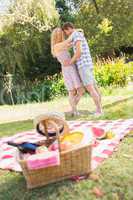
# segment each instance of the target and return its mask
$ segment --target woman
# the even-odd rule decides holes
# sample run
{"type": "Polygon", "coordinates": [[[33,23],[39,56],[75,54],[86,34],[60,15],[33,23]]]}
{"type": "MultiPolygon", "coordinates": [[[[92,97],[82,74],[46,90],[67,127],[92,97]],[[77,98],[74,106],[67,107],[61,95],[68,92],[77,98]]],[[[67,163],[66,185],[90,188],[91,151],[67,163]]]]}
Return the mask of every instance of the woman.
{"type": "Polygon", "coordinates": [[[65,85],[68,91],[69,95],[69,101],[71,108],[72,115],[78,115],[77,109],[77,105],[80,99],[84,92],[84,90],[79,76],[75,65],[65,66],[63,64],[65,60],[71,59],[70,52],[69,54],[68,49],[71,45],[71,38],[69,38],[66,40],[64,40],[64,36],[63,32],[61,28],[57,28],[53,30],[51,38],[51,47],[52,55],[58,59],[58,60],[61,64],[62,68],[62,72],[64,79],[65,85]]]}

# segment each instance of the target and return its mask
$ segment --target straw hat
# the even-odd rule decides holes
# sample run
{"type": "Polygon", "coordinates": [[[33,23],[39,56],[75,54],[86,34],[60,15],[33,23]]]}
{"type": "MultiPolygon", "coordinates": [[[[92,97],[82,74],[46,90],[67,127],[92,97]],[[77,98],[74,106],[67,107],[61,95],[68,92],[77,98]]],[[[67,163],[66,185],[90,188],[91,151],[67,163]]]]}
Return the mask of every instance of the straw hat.
{"type": "Polygon", "coordinates": [[[38,116],[34,119],[34,125],[38,133],[39,133],[46,136],[48,133],[48,136],[55,136],[56,134],[56,130],[54,126],[49,122],[52,121],[58,126],[60,134],[64,134],[69,133],[69,127],[65,119],[65,118],[64,114],[56,112],[49,112],[38,116]]]}

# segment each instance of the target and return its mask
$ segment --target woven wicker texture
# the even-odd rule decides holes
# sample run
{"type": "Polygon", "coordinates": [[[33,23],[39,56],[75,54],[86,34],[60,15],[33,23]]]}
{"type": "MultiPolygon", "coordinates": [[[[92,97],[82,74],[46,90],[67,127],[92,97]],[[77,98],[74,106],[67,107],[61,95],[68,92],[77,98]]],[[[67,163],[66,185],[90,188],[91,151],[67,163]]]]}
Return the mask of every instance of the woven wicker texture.
{"type": "MultiPolygon", "coordinates": [[[[23,176],[24,174],[27,183],[27,187],[30,188],[35,188],[41,186],[42,186],[69,178],[73,176],[88,174],[91,170],[91,144],[87,144],[89,145],[84,146],[74,149],[62,152],[60,150],[60,165],[58,166],[49,167],[40,169],[33,170],[29,170],[27,166],[27,161],[22,159],[21,154],[19,162],[21,166],[23,171],[23,176]]],[[[57,124],[55,123],[59,120],[58,115],[57,117],[57,121],[55,119],[56,117],[50,116],[44,116],[41,118],[36,119],[36,123],[40,122],[42,119],[44,124],[45,122],[46,133],[47,131],[47,125],[51,124],[51,125],[55,127],[55,130],[57,134],[57,138],[60,146],[58,123],[57,124]]],[[[66,120],[61,118],[61,122],[63,120],[63,122],[66,120]]],[[[67,131],[69,130],[67,126],[67,131]]],[[[49,137],[47,137],[48,141],[49,137]]],[[[69,132],[66,133],[69,134],[69,132]]]]}

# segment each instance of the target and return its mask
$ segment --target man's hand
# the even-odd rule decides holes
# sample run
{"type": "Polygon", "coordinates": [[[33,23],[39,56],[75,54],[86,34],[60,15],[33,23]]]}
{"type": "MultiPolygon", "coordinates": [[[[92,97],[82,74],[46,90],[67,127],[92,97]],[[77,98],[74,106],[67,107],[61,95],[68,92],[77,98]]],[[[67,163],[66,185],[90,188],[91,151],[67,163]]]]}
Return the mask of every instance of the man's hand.
{"type": "Polygon", "coordinates": [[[65,60],[63,64],[64,66],[68,66],[72,65],[71,60],[65,60]]]}
{"type": "Polygon", "coordinates": [[[72,46],[72,42],[70,42],[66,44],[67,49],[68,48],[71,48],[72,46]]]}
{"type": "Polygon", "coordinates": [[[76,52],[75,52],[73,57],[71,59],[71,65],[77,62],[77,61],[81,56],[81,50],[82,52],[81,48],[81,44],[82,46],[81,41],[77,41],[76,44],[76,52]]]}

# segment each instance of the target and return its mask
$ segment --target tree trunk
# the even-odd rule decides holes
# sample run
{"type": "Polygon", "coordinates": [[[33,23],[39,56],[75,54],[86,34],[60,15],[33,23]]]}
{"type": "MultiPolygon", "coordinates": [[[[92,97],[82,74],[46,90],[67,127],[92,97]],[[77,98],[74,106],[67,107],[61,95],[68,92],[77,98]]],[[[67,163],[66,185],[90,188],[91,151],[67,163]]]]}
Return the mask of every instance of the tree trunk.
{"type": "Polygon", "coordinates": [[[99,14],[99,10],[96,0],[93,0],[93,1],[97,14],[99,14]]]}

